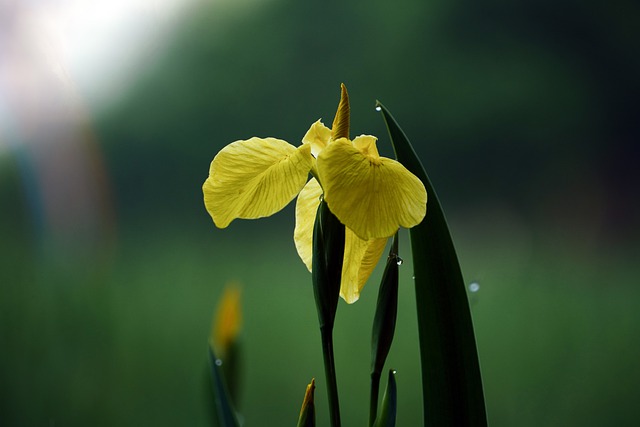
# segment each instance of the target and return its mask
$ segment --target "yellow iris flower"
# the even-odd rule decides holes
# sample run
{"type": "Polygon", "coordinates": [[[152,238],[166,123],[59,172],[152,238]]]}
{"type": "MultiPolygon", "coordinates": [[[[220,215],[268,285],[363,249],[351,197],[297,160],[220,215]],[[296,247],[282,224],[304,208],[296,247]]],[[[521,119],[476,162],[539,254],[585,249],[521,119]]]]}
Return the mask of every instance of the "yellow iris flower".
{"type": "Polygon", "coordinates": [[[340,295],[349,304],[359,299],[360,292],[379,260],[387,241],[400,227],[410,228],[420,223],[426,214],[427,193],[422,182],[397,161],[379,156],[375,136],[363,135],[349,140],[349,103],[346,89],[343,84],[341,99],[331,130],[319,120],[313,124],[298,147],[276,138],[252,138],[231,143],[222,149],[212,161],[208,177],[203,186],[205,206],[217,227],[225,228],[236,218],[252,219],[269,216],[281,210],[298,195],[294,239],[298,254],[311,272],[313,227],[317,209],[322,195],[331,211],[346,227],[344,260],[340,295]],[[309,173],[314,176],[308,181],[309,173]]]}

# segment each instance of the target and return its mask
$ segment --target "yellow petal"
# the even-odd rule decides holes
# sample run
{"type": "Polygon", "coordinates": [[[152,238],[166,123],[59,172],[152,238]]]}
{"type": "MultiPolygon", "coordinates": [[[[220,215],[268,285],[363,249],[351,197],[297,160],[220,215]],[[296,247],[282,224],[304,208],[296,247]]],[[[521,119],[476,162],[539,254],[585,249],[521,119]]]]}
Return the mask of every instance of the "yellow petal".
{"type": "Polygon", "coordinates": [[[346,302],[350,304],[358,300],[362,289],[379,261],[386,245],[388,239],[384,238],[365,240],[359,238],[354,232],[347,228],[345,235],[345,250],[340,295],[346,302]]]}
{"type": "MultiPolygon", "coordinates": [[[[346,228],[345,237],[345,250],[342,274],[342,282],[340,294],[347,303],[354,303],[359,297],[360,292],[380,259],[387,241],[385,238],[366,241],[359,238],[350,230],[346,228]]],[[[312,268],[313,228],[322,190],[318,182],[313,177],[298,195],[296,206],[296,224],[294,232],[294,241],[299,255],[310,272],[312,268]]]]}
{"type": "Polygon", "coordinates": [[[426,191],[421,181],[397,161],[382,157],[376,158],[365,155],[348,140],[343,138],[330,143],[320,154],[317,161],[319,177],[324,189],[324,198],[330,209],[341,222],[363,239],[379,238],[392,236],[400,226],[410,228],[420,223],[425,216],[427,197],[426,191]]]}
{"type": "Polygon", "coordinates": [[[369,157],[373,160],[380,158],[377,148],[376,142],[377,138],[373,136],[367,135],[362,135],[355,138],[352,142],[355,147],[364,155],[369,157]]]}
{"type": "Polygon", "coordinates": [[[310,144],[313,156],[317,157],[320,152],[325,148],[329,141],[331,137],[331,130],[324,125],[320,120],[314,122],[301,141],[305,144],[310,144]]]}
{"type": "Polygon", "coordinates": [[[322,189],[316,179],[312,178],[305,186],[299,194],[296,204],[296,220],[294,232],[294,240],[297,251],[303,262],[310,272],[312,269],[313,229],[317,210],[320,203],[320,197],[322,194],[322,189]]]}
{"type": "Polygon", "coordinates": [[[225,228],[236,218],[252,219],[269,216],[285,207],[298,193],[305,184],[313,161],[310,145],[304,144],[297,148],[282,140],[271,138],[262,139],[254,137],[248,140],[236,141],[223,148],[212,161],[209,176],[203,186],[204,199],[207,210],[219,228],[225,228]]]}

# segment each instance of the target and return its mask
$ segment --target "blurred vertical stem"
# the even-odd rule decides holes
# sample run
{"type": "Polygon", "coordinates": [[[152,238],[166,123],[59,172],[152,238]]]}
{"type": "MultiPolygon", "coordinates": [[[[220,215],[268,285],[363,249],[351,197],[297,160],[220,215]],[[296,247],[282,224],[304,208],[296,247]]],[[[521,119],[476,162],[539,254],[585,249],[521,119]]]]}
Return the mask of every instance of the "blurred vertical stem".
{"type": "Polygon", "coordinates": [[[312,279],[320,327],[330,413],[331,426],[340,427],[340,415],[338,393],[333,346],[333,326],[339,297],[345,241],[345,228],[329,209],[326,203],[322,201],[318,208],[315,221],[313,235],[312,279]]]}
{"type": "Polygon", "coordinates": [[[209,358],[211,381],[214,403],[214,407],[217,423],[220,427],[239,427],[240,424],[237,418],[236,411],[230,398],[229,393],[221,367],[222,362],[216,356],[213,348],[209,345],[209,358]]]}

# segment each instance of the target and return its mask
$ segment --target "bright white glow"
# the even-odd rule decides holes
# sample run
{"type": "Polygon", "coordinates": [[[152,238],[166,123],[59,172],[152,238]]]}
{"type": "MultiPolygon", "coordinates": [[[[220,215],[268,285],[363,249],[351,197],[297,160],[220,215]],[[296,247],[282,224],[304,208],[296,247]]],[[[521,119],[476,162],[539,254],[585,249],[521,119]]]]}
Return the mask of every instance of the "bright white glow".
{"type": "Polygon", "coordinates": [[[36,232],[52,236],[63,247],[89,248],[103,244],[110,232],[113,219],[107,172],[97,139],[90,130],[90,121],[103,104],[113,101],[125,93],[130,83],[164,51],[165,43],[185,7],[193,0],[0,0],[0,155],[9,147],[9,153],[15,155],[36,232]]]}
{"type": "Polygon", "coordinates": [[[163,51],[169,37],[187,8],[200,0],[9,0],[0,2],[0,142],[0,151],[11,145],[31,139],[30,134],[36,129],[42,129],[67,120],[65,109],[89,105],[93,115],[104,105],[118,100],[146,67],[151,66],[163,51]]]}
{"type": "Polygon", "coordinates": [[[144,67],[162,52],[164,42],[177,22],[180,15],[185,6],[195,0],[107,0],[97,1],[75,0],[61,0],[50,6],[41,6],[43,14],[41,21],[59,41],[60,54],[72,78],[91,99],[100,99],[120,93],[144,67]]]}

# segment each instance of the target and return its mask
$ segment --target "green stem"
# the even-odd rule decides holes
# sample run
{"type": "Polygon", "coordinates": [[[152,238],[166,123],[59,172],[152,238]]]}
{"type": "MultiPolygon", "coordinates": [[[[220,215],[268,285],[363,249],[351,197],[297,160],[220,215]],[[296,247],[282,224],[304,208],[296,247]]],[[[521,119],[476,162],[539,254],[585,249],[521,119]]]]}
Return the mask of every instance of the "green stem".
{"type": "Polygon", "coordinates": [[[323,354],[327,387],[331,425],[333,427],[341,427],[338,393],[333,346],[333,338],[332,327],[325,327],[321,327],[321,334],[323,354]]]}
{"type": "Polygon", "coordinates": [[[378,398],[379,394],[379,389],[381,374],[378,372],[371,372],[371,384],[370,407],[369,422],[369,426],[373,426],[377,417],[378,398]]]}

